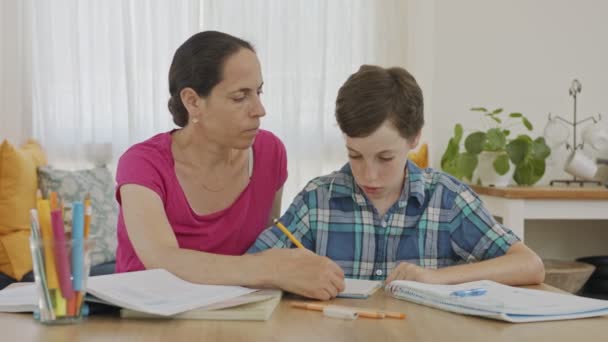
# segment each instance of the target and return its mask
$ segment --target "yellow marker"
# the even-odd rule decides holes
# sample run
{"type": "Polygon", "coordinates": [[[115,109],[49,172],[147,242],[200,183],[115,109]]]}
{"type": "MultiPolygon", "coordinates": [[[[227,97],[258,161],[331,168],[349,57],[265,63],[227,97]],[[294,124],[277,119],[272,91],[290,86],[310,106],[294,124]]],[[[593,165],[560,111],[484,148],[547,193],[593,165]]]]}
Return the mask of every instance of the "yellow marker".
{"type": "Polygon", "coordinates": [[[46,275],[47,282],[49,289],[56,289],[59,287],[56,269],[55,268],[55,259],[52,247],[53,236],[51,222],[50,205],[48,200],[39,200],[37,204],[40,228],[42,235],[42,239],[44,250],[44,256],[46,275]]]}
{"type": "Polygon", "coordinates": [[[65,301],[58,290],[59,286],[55,264],[55,259],[52,247],[53,236],[51,222],[51,214],[50,216],[51,207],[49,201],[40,199],[37,202],[37,206],[39,218],[39,223],[42,236],[42,241],[44,248],[44,260],[47,284],[55,315],[60,316],[65,316],[65,301]]]}
{"type": "Polygon", "coordinates": [[[299,248],[305,248],[301,243],[301,242],[296,239],[289,231],[278,219],[274,219],[274,222],[277,227],[291,240],[293,244],[297,246],[299,248]]]}
{"type": "Polygon", "coordinates": [[[55,290],[55,298],[56,300],[55,313],[57,317],[66,316],[67,314],[67,301],[61,294],[59,290],[55,290]]]}

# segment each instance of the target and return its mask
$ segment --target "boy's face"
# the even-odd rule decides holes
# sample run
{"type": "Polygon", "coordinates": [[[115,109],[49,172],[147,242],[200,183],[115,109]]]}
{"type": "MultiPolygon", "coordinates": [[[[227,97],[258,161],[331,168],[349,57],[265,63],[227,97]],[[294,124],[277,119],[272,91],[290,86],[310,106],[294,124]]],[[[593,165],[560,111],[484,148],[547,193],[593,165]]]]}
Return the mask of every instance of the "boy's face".
{"type": "Polygon", "coordinates": [[[383,200],[388,199],[393,200],[402,190],[405,172],[405,167],[407,159],[407,153],[417,145],[418,137],[409,140],[402,137],[392,123],[385,121],[380,127],[369,136],[361,138],[354,138],[345,136],[350,165],[356,182],[371,200],[383,200]]]}

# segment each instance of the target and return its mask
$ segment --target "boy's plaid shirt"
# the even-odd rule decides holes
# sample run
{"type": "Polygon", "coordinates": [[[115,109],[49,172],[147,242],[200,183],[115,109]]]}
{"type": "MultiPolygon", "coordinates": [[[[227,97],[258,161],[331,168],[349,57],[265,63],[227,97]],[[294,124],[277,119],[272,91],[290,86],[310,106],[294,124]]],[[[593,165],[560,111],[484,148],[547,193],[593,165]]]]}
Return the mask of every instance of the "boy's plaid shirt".
{"type": "MultiPolygon", "coordinates": [[[[519,239],[508,229],[499,224],[482,204],[479,198],[467,185],[444,173],[431,169],[420,169],[413,162],[407,161],[407,180],[399,200],[381,217],[356,183],[348,163],[340,170],[313,180],[298,194],[289,208],[280,220],[304,246],[320,255],[329,257],[341,266],[347,278],[383,279],[402,261],[428,268],[439,268],[461,263],[478,261],[503,255],[519,239]]],[[[257,252],[270,248],[293,247],[290,241],[278,228],[273,226],[265,230],[250,249],[250,253],[257,252]]]]}

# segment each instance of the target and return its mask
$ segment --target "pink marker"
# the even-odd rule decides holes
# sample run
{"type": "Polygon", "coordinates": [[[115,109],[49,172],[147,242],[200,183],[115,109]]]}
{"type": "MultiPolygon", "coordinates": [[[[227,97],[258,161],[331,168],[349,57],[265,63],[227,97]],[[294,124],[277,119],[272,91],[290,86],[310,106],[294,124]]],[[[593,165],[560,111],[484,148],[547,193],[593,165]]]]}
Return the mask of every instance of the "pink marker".
{"type": "Polygon", "coordinates": [[[56,267],[59,280],[59,285],[62,295],[66,299],[73,299],[75,294],[72,286],[70,260],[67,253],[63,220],[61,209],[51,210],[51,220],[54,240],[52,246],[46,246],[54,249],[56,267]]]}

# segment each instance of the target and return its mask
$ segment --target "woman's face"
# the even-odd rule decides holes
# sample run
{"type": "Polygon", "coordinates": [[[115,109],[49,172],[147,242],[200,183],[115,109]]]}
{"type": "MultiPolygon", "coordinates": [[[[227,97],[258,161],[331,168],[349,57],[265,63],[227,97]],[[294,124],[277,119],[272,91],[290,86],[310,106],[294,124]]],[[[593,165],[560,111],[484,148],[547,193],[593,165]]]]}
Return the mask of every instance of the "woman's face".
{"type": "Polygon", "coordinates": [[[385,121],[380,127],[369,136],[361,138],[345,137],[351,169],[356,182],[366,195],[372,200],[393,199],[396,195],[401,193],[405,174],[405,167],[407,159],[407,153],[416,146],[418,138],[415,137],[409,140],[402,137],[392,123],[385,121]]]}
{"type": "Polygon", "coordinates": [[[200,123],[205,129],[206,135],[211,139],[223,145],[239,149],[245,149],[251,146],[260,126],[260,118],[265,115],[265,110],[261,102],[262,87],[263,82],[260,63],[255,53],[247,49],[241,49],[227,59],[224,65],[223,78],[212,90],[208,97],[200,99],[203,103],[200,107],[200,123]]]}

